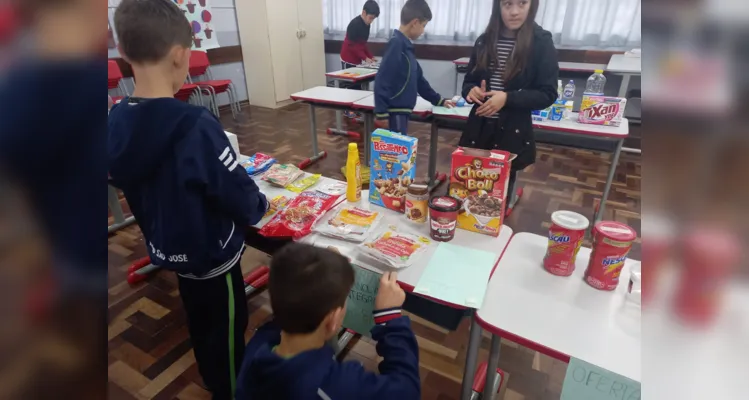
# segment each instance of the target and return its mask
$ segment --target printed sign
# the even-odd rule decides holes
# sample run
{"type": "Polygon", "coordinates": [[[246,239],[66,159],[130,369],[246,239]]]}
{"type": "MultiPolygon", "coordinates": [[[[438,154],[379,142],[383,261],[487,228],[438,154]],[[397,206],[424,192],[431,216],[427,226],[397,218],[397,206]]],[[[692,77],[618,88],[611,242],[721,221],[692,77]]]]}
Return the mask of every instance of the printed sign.
{"type": "Polygon", "coordinates": [[[567,370],[560,399],[563,400],[641,400],[641,386],[639,382],[624,377],[578,359],[571,357],[567,370]]]}
{"type": "Polygon", "coordinates": [[[215,32],[212,28],[212,14],[209,0],[173,0],[182,10],[190,23],[193,33],[193,50],[205,50],[219,47],[219,45],[215,32]]]}
{"type": "Polygon", "coordinates": [[[365,336],[370,336],[370,331],[374,325],[373,314],[375,298],[378,292],[381,275],[361,267],[354,265],[355,275],[355,281],[347,300],[347,307],[346,314],[344,318],[343,326],[365,336]]]}

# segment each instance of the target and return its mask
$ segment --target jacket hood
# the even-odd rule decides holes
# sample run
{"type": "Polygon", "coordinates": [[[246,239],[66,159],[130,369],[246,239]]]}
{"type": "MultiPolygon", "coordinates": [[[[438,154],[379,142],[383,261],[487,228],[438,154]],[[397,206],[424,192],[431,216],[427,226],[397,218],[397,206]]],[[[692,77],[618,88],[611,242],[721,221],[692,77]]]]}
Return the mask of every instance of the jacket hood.
{"type": "Polygon", "coordinates": [[[283,358],[275,353],[269,344],[265,344],[257,350],[247,370],[247,376],[249,380],[246,386],[250,391],[252,399],[299,399],[306,398],[309,393],[316,393],[320,387],[329,371],[328,367],[333,361],[334,352],[329,346],[314,350],[307,351],[290,358],[283,358]]]}
{"type": "Polygon", "coordinates": [[[116,186],[141,181],[162,165],[164,159],[172,156],[174,143],[180,140],[193,126],[202,111],[173,98],[164,98],[135,101],[131,98],[125,98],[111,110],[108,119],[108,138],[109,172],[116,186]]]}

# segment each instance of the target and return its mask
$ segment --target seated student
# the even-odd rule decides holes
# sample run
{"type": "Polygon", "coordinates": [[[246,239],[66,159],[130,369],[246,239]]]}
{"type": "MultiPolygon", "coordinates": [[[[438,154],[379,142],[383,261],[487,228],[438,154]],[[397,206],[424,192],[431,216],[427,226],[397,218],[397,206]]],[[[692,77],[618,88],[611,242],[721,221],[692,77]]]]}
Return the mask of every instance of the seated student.
{"type": "Polygon", "coordinates": [[[291,244],[281,249],[274,257],[270,268],[269,289],[274,319],[257,330],[247,346],[245,358],[238,379],[237,400],[273,400],[370,399],[415,400],[420,398],[420,384],[418,356],[418,346],[408,318],[401,315],[400,309],[405,299],[405,294],[396,281],[396,272],[383,274],[374,304],[374,326],[371,331],[373,339],[377,341],[377,353],[384,359],[379,365],[379,374],[367,371],[357,362],[339,362],[334,359],[334,349],[325,343],[339,332],[346,310],[346,300],[354,282],[354,269],[346,258],[329,250],[302,244],[291,244]]]}
{"type": "Polygon", "coordinates": [[[399,29],[394,31],[381,62],[375,81],[375,114],[378,121],[388,120],[390,130],[403,134],[407,134],[409,117],[417,102],[417,95],[421,95],[426,100],[436,106],[453,107],[454,103],[450,100],[445,99],[435,92],[424,77],[422,70],[415,57],[412,40],[416,39],[422,35],[427,24],[431,20],[432,16],[429,6],[425,0],[407,0],[401,12],[401,24],[399,29]]]}
{"type": "Polygon", "coordinates": [[[347,28],[346,35],[340,52],[341,68],[344,69],[354,67],[363,63],[371,63],[375,61],[374,57],[368,48],[367,43],[370,33],[370,26],[375,19],[379,16],[380,10],[376,1],[372,0],[368,0],[364,5],[360,15],[352,19],[347,28]]]}
{"type": "Polygon", "coordinates": [[[173,97],[186,80],[193,38],[189,22],[176,4],[169,0],[121,0],[114,17],[121,55],[131,64],[137,85],[133,94],[112,107],[108,120],[108,142],[109,170],[113,185],[121,189],[142,231],[152,264],[177,273],[180,294],[187,316],[188,330],[200,374],[215,400],[233,399],[238,370],[244,353],[244,333],[249,319],[240,263],[246,228],[262,218],[268,206],[266,198],[241,166],[218,119],[205,108],[188,104],[173,97]]]}

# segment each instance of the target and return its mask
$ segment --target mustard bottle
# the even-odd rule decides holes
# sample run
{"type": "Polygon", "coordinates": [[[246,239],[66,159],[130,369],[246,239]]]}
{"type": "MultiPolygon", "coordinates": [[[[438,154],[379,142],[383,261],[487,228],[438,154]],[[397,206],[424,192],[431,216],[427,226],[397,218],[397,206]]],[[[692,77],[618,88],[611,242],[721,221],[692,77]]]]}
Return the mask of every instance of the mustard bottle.
{"type": "Polygon", "coordinates": [[[357,145],[356,143],[349,143],[347,160],[346,165],[346,176],[347,184],[346,197],[349,202],[358,202],[361,198],[361,189],[362,185],[361,174],[361,167],[357,145]]]}

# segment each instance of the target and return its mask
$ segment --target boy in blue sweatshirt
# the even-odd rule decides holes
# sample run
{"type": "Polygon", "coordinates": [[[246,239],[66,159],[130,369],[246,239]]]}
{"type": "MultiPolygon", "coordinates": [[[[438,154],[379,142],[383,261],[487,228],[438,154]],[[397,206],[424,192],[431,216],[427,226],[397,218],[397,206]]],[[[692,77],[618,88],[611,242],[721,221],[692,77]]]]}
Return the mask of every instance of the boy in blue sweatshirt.
{"type": "Polygon", "coordinates": [[[454,102],[445,99],[435,92],[424,77],[422,70],[416,59],[412,42],[422,35],[427,24],[432,18],[431,10],[425,0],[407,0],[401,12],[401,24],[399,29],[394,31],[381,62],[375,81],[375,115],[378,121],[388,120],[389,130],[403,134],[407,134],[409,117],[416,104],[418,94],[435,106],[454,107],[454,102]]]}
{"type": "Polygon", "coordinates": [[[268,207],[266,199],[238,161],[220,123],[207,109],[188,104],[172,98],[186,80],[192,43],[192,29],[182,11],[171,0],[123,0],[115,12],[114,20],[122,56],[131,64],[137,85],[132,95],[113,107],[108,118],[108,144],[109,170],[113,184],[121,189],[143,233],[151,263],[178,274],[179,290],[187,316],[188,328],[200,374],[214,399],[233,400],[238,370],[244,353],[244,332],[249,320],[240,265],[246,228],[260,220],[268,207]]]}
{"type": "Polygon", "coordinates": [[[292,244],[283,248],[274,256],[270,270],[269,291],[274,320],[259,328],[248,344],[238,383],[236,400],[276,400],[367,399],[415,400],[420,398],[420,384],[417,342],[410,326],[410,320],[401,314],[401,307],[405,299],[405,294],[398,284],[396,272],[383,274],[374,303],[374,326],[371,331],[373,339],[377,341],[377,353],[384,359],[379,365],[379,374],[367,371],[357,362],[351,361],[340,363],[334,359],[334,349],[324,343],[334,337],[341,327],[346,310],[346,301],[354,282],[354,269],[346,258],[329,250],[302,244],[292,244]]]}

